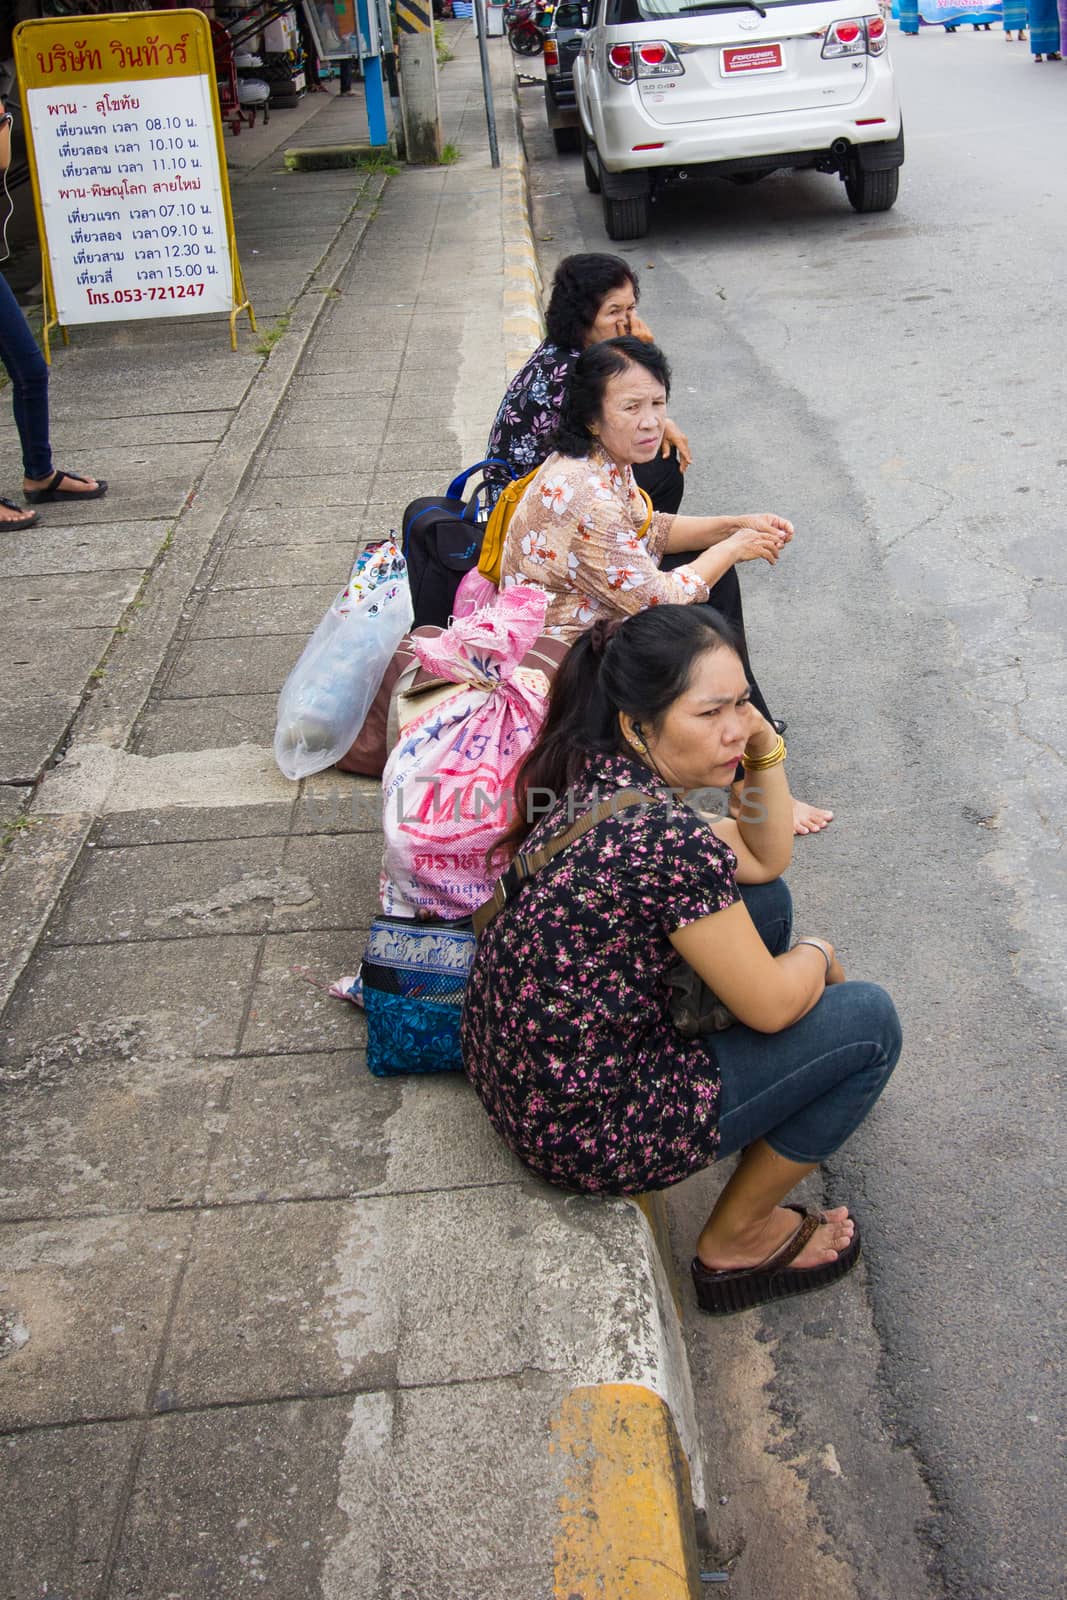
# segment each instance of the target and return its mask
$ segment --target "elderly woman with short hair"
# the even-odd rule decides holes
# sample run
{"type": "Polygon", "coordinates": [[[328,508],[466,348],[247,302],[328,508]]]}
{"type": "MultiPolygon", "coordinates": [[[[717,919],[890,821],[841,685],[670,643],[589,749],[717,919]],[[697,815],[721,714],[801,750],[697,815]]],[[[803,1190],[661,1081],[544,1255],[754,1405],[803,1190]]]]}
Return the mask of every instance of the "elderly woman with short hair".
{"type": "MultiPolygon", "coordinates": [[[[792,524],[775,514],[755,513],[694,517],[652,511],[635,478],[634,467],[654,459],[660,448],[670,381],[669,365],[659,349],[629,336],[592,345],[575,364],[552,453],[541,466],[514,511],[505,539],[500,570],[500,586],[531,585],[547,594],[546,632],[572,642],[595,623],[668,603],[707,603],[716,583],[738,563],[759,558],[773,565],[793,534],[792,524]],[[682,555],[683,564],[667,571],[660,564],[667,553],[682,555]]],[[[796,799],[793,803],[795,832],[805,834],[823,829],[833,814],[796,799]]]]}

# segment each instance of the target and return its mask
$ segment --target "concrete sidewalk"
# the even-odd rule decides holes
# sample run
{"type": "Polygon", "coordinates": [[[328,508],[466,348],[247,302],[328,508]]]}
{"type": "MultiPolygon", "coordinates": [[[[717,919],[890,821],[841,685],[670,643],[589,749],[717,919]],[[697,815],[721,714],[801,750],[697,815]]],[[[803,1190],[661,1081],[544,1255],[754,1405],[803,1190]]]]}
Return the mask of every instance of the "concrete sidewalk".
{"type": "Polygon", "coordinates": [[[404,505],[477,457],[510,369],[537,337],[532,260],[506,45],[492,44],[503,170],[489,167],[476,51],[468,28],[454,24],[440,95],[455,166],[384,172],[285,173],[275,143],[337,143],[358,131],[360,100],[304,102],[301,120],[229,139],[239,246],[261,329],[231,355],[223,326],[198,322],[79,329],[57,359],[53,406],[59,460],[111,478],[105,501],[47,510],[43,527],[4,540],[3,800],[14,826],[0,877],[4,996],[0,1056],[0,1596],[212,1600],[254,1593],[272,1600],[523,1600],[554,1595],[675,1597],[695,1592],[688,1458],[698,1505],[703,1500],[692,1398],[670,1285],[642,1208],[567,1195],[532,1180],[498,1141],[461,1077],[376,1081],[364,1069],[362,1016],[326,995],[324,986],[357,963],[377,899],[376,785],[332,774],[292,786],[275,771],[270,750],[277,690],[362,543],[398,525],[404,505]]]}

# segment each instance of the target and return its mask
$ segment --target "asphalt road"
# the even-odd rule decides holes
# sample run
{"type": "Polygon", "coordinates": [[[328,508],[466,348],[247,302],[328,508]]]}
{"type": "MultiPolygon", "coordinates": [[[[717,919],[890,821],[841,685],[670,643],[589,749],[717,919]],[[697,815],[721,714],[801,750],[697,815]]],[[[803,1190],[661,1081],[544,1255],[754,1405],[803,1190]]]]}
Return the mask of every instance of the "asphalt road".
{"type": "MultiPolygon", "coordinates": [[[[1067,258],[1067,64],[1040,64],[1000,33],[893,35],[909,145],[899,201],[890,214],[855,217],[836,178],[779,175],[753,187],[689,183],[662,198],[645,241],[611,246],[576,156],[556,157],[546,133],[540,91],[523,93],[539,246],[545,267],[575,248],[624,252],[642,276],[642,310],[675,365],[672,412],[694,443],[687,510],[775,509],[795,521],[798,536],[777,570],[742,571],[753,661],[772,706],[788,718],[793,788],[836,809],[828,834],[799,844],[791,878],[803,929],[835,938],[848,972],[882,981],[899,1002],[906,1054],[885,1099],[826,1176],[827,1193],[854,1202],[867,1242],[865,1275],[813,1300],[689,1330],[715,1499],[709,1557],[730,1565],[734,1598],[930,1596],[1047,1600],[1067,1594],[1064,1524],[1062,1078],[1067,951],[1065,620],[1067,444],[1063,313],[1067,258]]],[[[676,1191],[672,1217],[682,1264],[718,1173],[676,1191]]]]}

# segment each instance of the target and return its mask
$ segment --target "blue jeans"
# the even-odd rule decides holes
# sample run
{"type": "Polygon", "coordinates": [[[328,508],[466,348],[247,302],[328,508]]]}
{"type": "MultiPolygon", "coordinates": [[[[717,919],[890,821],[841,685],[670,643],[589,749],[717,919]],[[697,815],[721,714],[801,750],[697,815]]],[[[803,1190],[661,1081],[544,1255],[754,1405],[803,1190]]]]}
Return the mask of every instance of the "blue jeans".
{"type": "MultiPolygon", "coordinates": [[[[763,1137],[779,1155],[799,1163],[819,1163],[839,1148],[862,1121],[882,1091],[899,1058],[902,1032],[893,1002],[881,987],[861,981],[830,986],[805,1018],[776,1034],[762,1034],[738,1023],[711,1039],[722,1079],[719,1118],[722,1157],[763,1137]]],[[[792,927],[792,900],[783,880],[764,885],[741,887],[741,895],[768,949],[776,955],[788,948],[792,927]]]]}
{"type": "Polygon", "coordinates": [[[48,391],[48,367],[22,311],[4,276],[0,273],[0,356],[12,382],[14,416],[22,447],[24,474],[29,479],[43,479],[53,474],[53,465],[49,434],[48,391]]]}

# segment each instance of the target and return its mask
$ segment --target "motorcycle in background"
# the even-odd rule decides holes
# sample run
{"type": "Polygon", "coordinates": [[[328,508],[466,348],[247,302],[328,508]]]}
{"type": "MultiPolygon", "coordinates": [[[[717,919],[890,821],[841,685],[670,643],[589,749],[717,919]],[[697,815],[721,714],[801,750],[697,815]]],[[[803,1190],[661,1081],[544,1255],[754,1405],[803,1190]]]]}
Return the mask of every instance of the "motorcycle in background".
{"type": "Polygon", "coordinates": [[[545,34],[551,26],[554,5],[544,6],[526,0],[526,3],[506,4],[504,12],[504,21],[511,50],[520,55],[533,56],[541,53],[545,34]]]}

